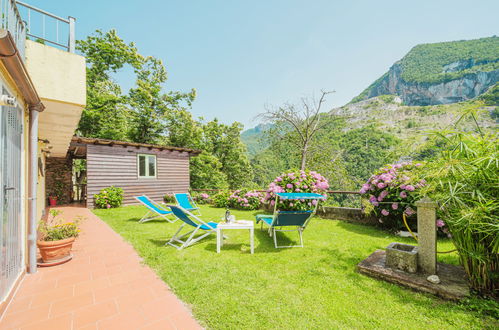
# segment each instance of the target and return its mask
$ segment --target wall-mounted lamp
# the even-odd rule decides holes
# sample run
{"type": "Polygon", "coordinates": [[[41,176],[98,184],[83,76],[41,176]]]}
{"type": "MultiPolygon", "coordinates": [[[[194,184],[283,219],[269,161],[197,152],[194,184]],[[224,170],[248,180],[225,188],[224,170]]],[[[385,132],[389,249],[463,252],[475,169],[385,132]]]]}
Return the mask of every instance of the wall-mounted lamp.
{"type": "Polygon", "coordinates": [[[15,97],[7,95],[6,96],[5,94],[0,96],[0,106],[6,106],[13,107],[17,107],[18,103],[17,104],[17,100],[15,97]]]}

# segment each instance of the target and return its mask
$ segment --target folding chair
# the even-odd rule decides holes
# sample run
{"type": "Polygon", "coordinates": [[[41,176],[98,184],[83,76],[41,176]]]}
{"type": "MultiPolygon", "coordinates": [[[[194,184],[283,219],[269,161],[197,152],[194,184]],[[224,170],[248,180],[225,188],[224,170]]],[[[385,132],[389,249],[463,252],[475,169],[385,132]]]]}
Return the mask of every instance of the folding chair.
{"type": "Polygon", "coordinates": [[[155,202],[143,194],[142,196],[134,197],[149,210],[138,222],[141,223],[160,218],[165,220],[170,223],[174,223],[177,219],[176,218],[172,220],[168,218],[169,215],[173,215],[172,211],[169,211],[159,204],[155,202]]]}
{"type": "Polygon", "coordinates": [[[168,206],[172,211],[175,216],[179,219],[184,222],[177,231],[165,245],[169,245],[174,247],[180,250],[187,247],[192,245],[207,236],[213,233],[216,234],[216,230],[218,223],[214,222],[206,222],[191,213],[182,207],[178,206],[168,205],[168,206]],[[190,231],[184,234],[180,234],[182,230],[186,226],[190,226],[194,228],[190,231]],[[202,235],[195,238],[195,236],[201,229],[204,233],[202,235]],[[185,236],[188,239],[182,240],[185,236]]]}
{"type": "Polygon", "coordinates": [[[177,205],[190,212],[195,211],[196,211],[197,215],[201,215],[200,209],[195,203],[190,194],[186,193],[175,193],[174,196],[177,203],[177,205]]]}
{"type": "Polygon", "coordinates": [[[277,209],[279,198],[285,200],[321,200],[326,199],[322,195],[314,193],[277,193],[273,215],[264,215],[260,214],[256,216],[257,225],[260,221],[263,229],[263,223],[269,226],[268,232],[271,237],[273,237],[275,248],[304,247],[303,240],[303,232],[307,226],[310,220],[315,213],[318,203],[315,206],[313,210],[293,211],[282,211],[277,209]],[[296,231],[299,233],[300,241],[300,245],[279,246],[277,242],[276,232],[288,232],[291,231],[296,231]],[[286,229],[291,227],[295,227],[293,229],[286,229]]]}

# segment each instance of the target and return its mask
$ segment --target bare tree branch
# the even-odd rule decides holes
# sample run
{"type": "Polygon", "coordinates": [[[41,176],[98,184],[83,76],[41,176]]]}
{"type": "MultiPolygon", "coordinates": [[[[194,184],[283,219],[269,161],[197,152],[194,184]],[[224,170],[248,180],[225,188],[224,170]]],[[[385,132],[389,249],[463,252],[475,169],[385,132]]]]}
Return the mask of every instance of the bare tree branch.
{"type": "Polygon", "coordinates": [[[285,122],[291,125],[300,138],[301,160],[301,169],[305,169],[306,165],[307,151],[312,140],[316,133],[326,126],[321,124],[321,109],[328,95],[335,92],[321,90],[321,95],[318,100],[314,97],[309,98],[303,97],[300,100],[299,109],[293,104],[286,103],[281,107],[276,108],[267,106],[265,108],[265,112],[257,116],[265,121],[276,122],[285,122]]]}

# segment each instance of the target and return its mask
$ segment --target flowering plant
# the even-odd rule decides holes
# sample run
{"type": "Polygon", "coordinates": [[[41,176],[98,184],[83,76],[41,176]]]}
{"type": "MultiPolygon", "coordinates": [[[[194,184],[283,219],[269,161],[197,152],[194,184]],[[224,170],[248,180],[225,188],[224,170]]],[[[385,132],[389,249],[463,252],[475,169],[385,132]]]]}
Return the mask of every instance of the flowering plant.
{"type": "Polygon", "coordinates": [[[168,193],[163,196],[164,203],[176,203],[176,200],[174,194],[170,193],[168,193]]]}
{"type": "MultiPolygon", "coordinates": [[[[39,224],[38,230],[40,234],[40,241],[56,241],[78,236],[80,231],[78,225],[81,219],[77,218],[75,221],[66,223],[61,219],[57,221],[60,223],[53,225],[49,225],[45,220],[41,220],[39,224]]],[[[58,210],[51,210],[50,213],[52,216],[52,222],[62,212],[58,210]]]]}
{"type": "Polygon", "coordinates": [[[114,208],[118,207],[122,204],[123,198],[123,189],[118,187],[111,186],[107,188],[102,189],[99,194],[94,195],[95,201],[95,205],[99,208],[114,208]]]}
{"type": "Polygon", "coordinates": [[[368,200],[370,207],[366,208],[367,213],[374,212],[377,216],[382,215],[380,222],[390,226],[398,226],[402,225],[402,215],[404,214],[409,217],[416,214],[414,204],[417,198],[417,190],[426,185],[426,180],[418,178],[416,169],[423,165],[419,163],[413,165],[410,161],[397,164],[389,165],[382,168],[369,178],[369,179],[361,188],[360,193],[369,196],[368,200]]]}
{"type": "MultiPolygon", "coordinates": [[[[270,206],[275,206],[275,194],[287,192],[317,193],[327,197],[326,192],[329,187],[328,181],[320,174],[314,171],[295,170],[286,172],[280,175],[270,184],[265,197],[266,202],[270,200],[270,206]]],[[[280,210],[309,210],[317,204],[319,200],[283,200],[279,199],[277,207],[280,210]]]]}
{"type": "Polygon", "coordinates": [[[445,222],[441,219],[437,219],[436,222],[437,231],[437,235],[442,236],[446,236],[449,238],[453,237],[452,236],[445,222]]]}
{"type": "Polygon", "coordinates": [[[200,204],[208,204],[210,201],[210,195],[206,193],[200,193],[193,196],[193,197],[196,202],[200,204]]]}
{"type": "Polygon", "coordinates": [[[230,207],[238,209],[249,210],[255,210],[259,208],[261,204],[262,200],[262,194],[256,191],[236,190],[229,197],[228,202],[230,207]]]}

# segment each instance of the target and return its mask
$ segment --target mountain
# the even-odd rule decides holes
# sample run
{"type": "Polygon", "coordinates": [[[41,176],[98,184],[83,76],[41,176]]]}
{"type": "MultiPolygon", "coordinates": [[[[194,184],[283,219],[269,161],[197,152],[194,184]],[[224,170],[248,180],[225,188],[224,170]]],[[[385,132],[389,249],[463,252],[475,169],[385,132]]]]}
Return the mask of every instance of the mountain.
{"type": "MultiPolygon", "coordinates": [[[[499,117],[497,109],[499,104],[498,95],[498,84],[482,95],[472,100],[457,103],[422,106],[405,106],[400,97],[392,95],[381,95],[354,103],[350,103],[342,107],[336,108],[330,111],[330,115],[342,116],[347,119],[347,129],[363,128],[373,123],[385,132],[393,134],[399,138],[412,140],[417,143],[417,139],[425,139],[425,132],[448,128],[461,117],[465,110],[477,107],[481,110],[476,120],[484,130],[496,130],[499,117]]],[[[465,130],[474,128],[475,124],[470,118],[461,122],[460,128],[465,130]]]]}
{"type": "Polygon", "coordinates": [[[404,104],[420,106],[455,103],[468,100],[479,96],[499,81],[499,37],[495,36],[487,38],[417,45],[413,48],[399,61],[394,64],[387,72],[351,101],[351,104],[377,96],[390,94],[399,96],[404,104]]]}
{"type": "MultiPolygon", "coordinates": [[[[456,103],[424,106],[413,106],[405,105],[400,97],[393,95],[381,95],[333,109],[328,114],[345,117],[347,122],[345,130],[367,127],[373,125],[403,140],[412,140],[416,146],[426,138],[425,132],[441,129],[448,128],[457,121],[465,109],[478,107],[482,110],[479,114],[477,121],[484,130],[497,130],[499,119],[499,82],[486,92],[475,99],[456,103]]],[[[241,133],[241,139],[247,146],[249,155],[254,156],[267,147],[264,142],[265,131],[272,126],[262,124],[241,133]]],[[[475,128],[475,123],[469,119],[461,122],[461,129],[471,129],[475,128]]]]}
{"type": "Polygon", "coordinates": [[[248,155],[252,156],[256,154],[269,146],[260,138],[265,134],[262,134],[273,126],[270,124],[259,124],[253,128],[246,130],[241,133],[241,139],[243,143],[247,146],[248,155]]]}

